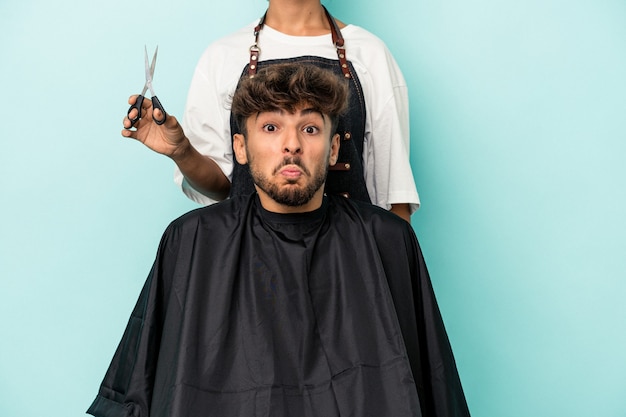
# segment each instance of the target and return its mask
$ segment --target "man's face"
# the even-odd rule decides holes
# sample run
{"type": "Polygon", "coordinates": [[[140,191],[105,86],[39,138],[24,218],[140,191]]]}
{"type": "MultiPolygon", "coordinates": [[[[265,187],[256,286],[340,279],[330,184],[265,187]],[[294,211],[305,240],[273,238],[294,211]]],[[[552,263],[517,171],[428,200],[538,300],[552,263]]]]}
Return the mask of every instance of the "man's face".
{"type": "Polygon", "coordinates": [[[246,123],[247,133],[246,139],[240,134],[234,136],[234,149],[238,162],[243,164],[247,163],[264,208],[279,213],[311,211],[321,206],[323,190],[329,164],[335,165],[339,146],[338,134],[331,139],[331,122],[329,117],[305,107],[297,109],[293,114],[286,111],[265,112],[249,117],[246,123]]]}

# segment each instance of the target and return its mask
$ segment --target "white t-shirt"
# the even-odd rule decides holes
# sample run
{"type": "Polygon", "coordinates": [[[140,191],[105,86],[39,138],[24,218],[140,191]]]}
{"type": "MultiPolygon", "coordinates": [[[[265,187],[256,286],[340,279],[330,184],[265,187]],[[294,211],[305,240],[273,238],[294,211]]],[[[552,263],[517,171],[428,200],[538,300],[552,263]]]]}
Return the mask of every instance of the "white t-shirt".
{"type": "MultiPolygon", "coordinates": [[[[357,26],[348,25],[340,30],[344,38],[347,59],[353,64],[362,87],[365,101],[366,115],[363,161],[365,181],[372,203],[389,210],[392,204],[409,203],[413,213],[419,206],[419,199],[409,161],[409,122],[407,85],[394,59],[382,41],[371,33],[357,26]]],[[[254,22],[240,30],[213,43],[205,50],[196,67],[190,87],[182,124],[186,135],[199,152],[212,158],[220,167],[230,180],[233,167],[233,156],[230,127],[230,102],[242,72],[249,60],[249,48],[254,42],[254,28],[258,22],[254,22]]],[[[330,34],[319,36],[288,36],[265,25],[259,34],[260,61],[298,57],[307,55],[337,60],[337,54],[330,34]]],[[[184,178],[180,170],[176,168],[175,181],[189,198],[201,204],[208,205],[216,202],[193,188],[184,178]]]]}

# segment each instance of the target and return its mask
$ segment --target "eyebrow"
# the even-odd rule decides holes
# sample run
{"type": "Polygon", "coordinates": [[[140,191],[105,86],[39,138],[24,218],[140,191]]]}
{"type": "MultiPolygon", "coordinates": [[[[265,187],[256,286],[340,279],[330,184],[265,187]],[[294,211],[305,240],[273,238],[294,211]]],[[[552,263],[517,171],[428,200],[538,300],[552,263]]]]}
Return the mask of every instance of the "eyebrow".
{"type": "Polygon", "coordinates": [[[318,114],[322,117],[323,121],[326,121],[326,117],[320,110],[313,108],[307,108],[300,110],[300,112],[301,115],[306,115],[316,113],[318,114]]]}

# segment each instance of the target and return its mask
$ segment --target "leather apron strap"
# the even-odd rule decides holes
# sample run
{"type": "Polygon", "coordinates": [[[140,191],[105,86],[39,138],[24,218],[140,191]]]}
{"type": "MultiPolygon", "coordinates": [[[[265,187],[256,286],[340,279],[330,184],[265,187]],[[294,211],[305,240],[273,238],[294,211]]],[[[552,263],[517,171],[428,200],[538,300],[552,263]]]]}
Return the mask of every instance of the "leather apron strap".
{"type": "MultiPolygon", "coordinates": [[[[332,40],[337,52],[338,57],[342,72],[345,78],[351,78],[350,70],[347,62],[346,53],[344,45],[344,39],[338,26],[335,21],[326,8],[322,5],[331,29],[332,40]]],[[[259,41],[259,35],[264,25],[267,11],[261,18],[254,30],[255,43],[249,48],[250,54],[250,58],[248,70],[248,76],[253,77],[256,75],[258,66],[260,52],[259,41]]]]}

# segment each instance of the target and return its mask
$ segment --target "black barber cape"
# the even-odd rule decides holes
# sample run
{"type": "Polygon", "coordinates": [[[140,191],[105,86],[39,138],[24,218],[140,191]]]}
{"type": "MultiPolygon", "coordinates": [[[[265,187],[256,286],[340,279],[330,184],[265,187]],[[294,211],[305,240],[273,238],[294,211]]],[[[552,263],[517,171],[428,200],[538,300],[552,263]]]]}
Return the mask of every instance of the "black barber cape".
{"type": "Polygon", "coordinates": [[[98,394],[87,413],[101,417],[340,417],[469,416],[455,363],[418,243],[409,223],[378,207],[328,195],[320,209],[306,214],[277,214],[263,210],[257,195],[234,198],[212,206],[195,210],[172,222],[163,235],[155,261],[98,394]]]}

